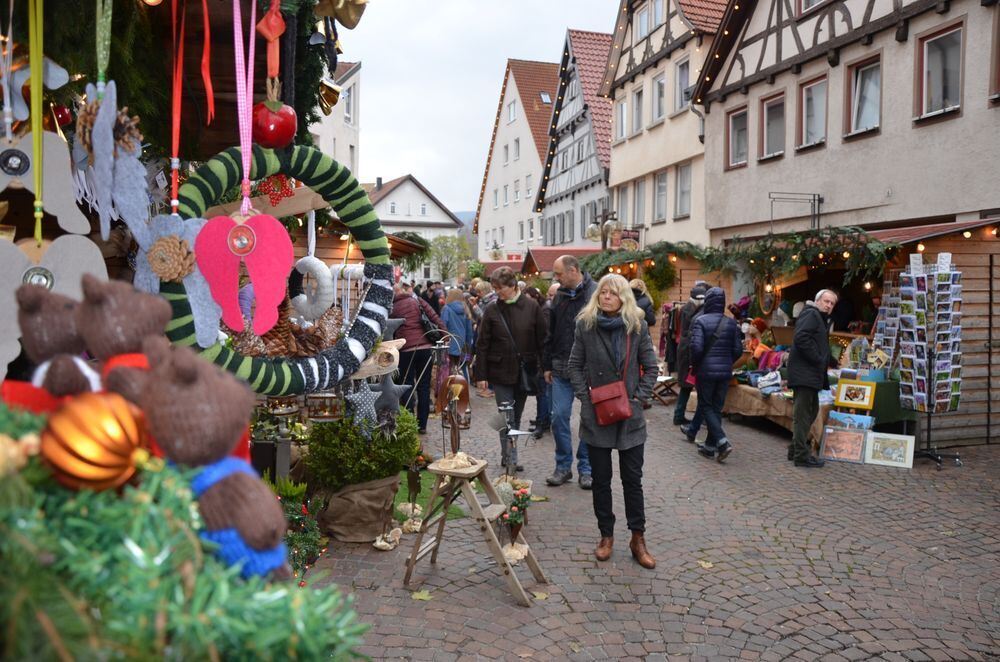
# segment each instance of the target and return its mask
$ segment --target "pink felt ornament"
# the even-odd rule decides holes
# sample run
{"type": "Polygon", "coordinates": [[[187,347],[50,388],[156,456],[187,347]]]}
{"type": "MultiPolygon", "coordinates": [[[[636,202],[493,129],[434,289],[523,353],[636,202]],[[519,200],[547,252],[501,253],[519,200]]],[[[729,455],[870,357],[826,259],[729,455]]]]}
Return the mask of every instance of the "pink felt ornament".
{"type": "Polygon", "coordinates": [[[219,216],[208,220],[196,238],[195,247],[196,261],[209,286],[213,299],[222,307],[222,319],[232,329],[242,329],[244,324],[239,302],[239,266],[244,262],[253,285],[256,302],[252,328],[255,334],[263,335],[277,323],[278,307],[284,300],[288,275],[294,263],[294,254],[292,242],[284,226],[272,215],[258,214],[241,223],[228,216],[219,216]]]}

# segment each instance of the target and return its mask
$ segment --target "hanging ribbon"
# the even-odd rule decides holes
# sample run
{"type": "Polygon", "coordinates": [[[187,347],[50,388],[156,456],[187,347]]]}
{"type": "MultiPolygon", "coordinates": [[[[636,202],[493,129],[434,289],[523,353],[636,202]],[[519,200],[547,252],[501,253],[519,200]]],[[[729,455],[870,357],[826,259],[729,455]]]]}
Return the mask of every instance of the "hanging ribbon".
{"type": "Polygon", "coordinates": [[[210,22],[209,17],[208,0],[202,0],[203,18],[203,50],[201,64],[201,74],[206,93],[207,111],[206,125],[210,125],[214,118],[215,112],[214,95],[210,64],[211,54],[210,22]]]}
{"type": "Polygon", "coordinates": [[[316,217],[315,210],[310,210],[307,214],[307,255],[311,256],[315,256],[316,238],[316,217]]]}
{"type": "Polygon", "coordinates": [[[34,206],[35,229],[34,236],[38,245],[42,246],[42,220],[44,213],[44,207],[42,194],[43,166],[43,114],[42,105],[43,83],[43,0],[29,0],[29,64],[31,68],[30,75],[30,98],[31,114],[30,119],[33,147],[33,160],[32,165],[35,197],[34,206]]]}
{"type": "Polygon", "coordinates": [[[244,218],[248,216],[251,209],[250,194],[251,190],[250,173],[252,152],[251,131],[251,120],[255,47],[256,1],[251,2],[250,28],[248,37],[249,45],[245,52],[243,40],[243,25],[241,13],[240,0],[233,0],[234,42],[236,67],[237,101],[238,119],[243,173],[241,214],[244,218]]]}
{"type": "Polygon", "coordinates": [[[109,62],[113,8],[113,0],[96,0],[96,24],[97,30],[96,39],[97,89],[98,101],[103,98],[107,78],[106,73],[109,62]]]}
{"type": "Polygon", "coordinates": [[[11,95],[11,81],[13,50],[13,0],[9,0],[9,16],[7,33],[0,33],[0,38],[3,42],[3,50],[0,56],[0,81],[3,87],[3,113],[6,138],[8,142],[13,142],[13,115],[11,95]]]}
{"type": "Polygon", "coordinates": [[[172,88],[171,161],[171,209],[173,214],[177,216],[179,183],[179,169],[180,165],[179,154],[180,130],[183,86],[183,67],[186,7],[186,0],[181,6],[180,26],[178,30],[178,0],[171,0],[173,53],[172,88]]]}

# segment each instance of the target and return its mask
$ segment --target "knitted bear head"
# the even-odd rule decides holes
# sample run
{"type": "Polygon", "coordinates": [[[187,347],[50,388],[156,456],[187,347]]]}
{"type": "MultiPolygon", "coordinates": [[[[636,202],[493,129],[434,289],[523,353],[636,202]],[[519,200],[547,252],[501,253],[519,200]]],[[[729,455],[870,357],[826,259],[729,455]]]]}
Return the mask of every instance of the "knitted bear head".
{"type": "Polygon", "coordinates": [[[88,274],[83,276],[82,283],[84,299],[76,311],[76,326],[85,343],[87,350],[95,357],[104,362],[115,355],[141,353],[144,339],[151,336],[161,336],[172,315],[171,305],[159,296],[138,291],[130,284],[120,281],[102,281],[88,274]]]}
{"type": "Polygon", "coordinates": [[[153,336],[147,339],[142,348],[150,363],[150,378],[146,380],[139,398],[139,403],[147,418],[149,430],[168,458],[181,465],[194,466],[209,464],[228,456],[249,423],[256,398],[247,385],[215,365],[199,357],[189,348],[171,346],[165,338],[153,336]]]}
{"type": "Polygon", "coordinates": [[[38,365],[60,354],[79,355],[85,350],[84,341],[78,333],[74,316],[79,304],[68,297],[54,293],[41,285],[21,285],[15,294],[18,305],[18,322],[22,335],[21,339],[24,350],[30,360],[38,365]]]}

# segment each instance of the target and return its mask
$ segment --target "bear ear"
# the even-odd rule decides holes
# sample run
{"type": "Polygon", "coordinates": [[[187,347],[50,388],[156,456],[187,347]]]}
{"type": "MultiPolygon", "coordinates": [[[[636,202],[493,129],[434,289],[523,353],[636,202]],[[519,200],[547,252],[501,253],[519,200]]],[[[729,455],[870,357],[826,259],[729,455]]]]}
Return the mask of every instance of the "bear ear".
{"type": "Polygon", "coordinates": [[[171,347],[170,343],[165,337],[159,336],[150,336],[145,339],[142,345],[142,350],[149,360],[151,368],[154,368],[165,363],[170,360],[171,347]]]}
{"type": "Polygon", "coordinates": [[[82,288],[85,300],[90,303],[97,304],[101,304],[104,300],[106,295],[106,291],[104,286],[104,282],[90,274],[84,274],[82,278],[82,288]]]}
{"type": "Polygon", "coordinates": [[[199,364],[199,359],[192,350],[184,348],[178,348],[174,351],[173,362],[173,370],[176,381],[182,384],[193,384],[198,380],[199,364]]]}
{"type": "Polygon", "coordinates": [[[42,307],[44,301],[49,293],[47,289],[38,285],[23,285],[16,290],[16,297],[20,310],[26,313],[31,314],[37,313],[42,307]]]}

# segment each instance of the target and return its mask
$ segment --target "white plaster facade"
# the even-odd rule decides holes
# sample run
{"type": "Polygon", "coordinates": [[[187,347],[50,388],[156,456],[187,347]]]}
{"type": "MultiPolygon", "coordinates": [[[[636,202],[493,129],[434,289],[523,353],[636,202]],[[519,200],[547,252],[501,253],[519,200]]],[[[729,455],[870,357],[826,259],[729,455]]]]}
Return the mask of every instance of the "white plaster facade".
{"type": "Polygon", "coordinates": [[[847,0],[820,5],[801,17],[771,16],[770,2],[759,3],[729,50],[721,53],[723,62],[713,81],[699,81],[698,93],[706,107],[707,218],[714,244],[727,238],[809,228],[808,205],[777,204],[772,215],[769,191],[816,193],[823,197],[819,224],[833,226],[975,219],[1000,207],[1000,189],[997,185],[1000,145],[1000,9],[972,0],[958,0],[942,5],[919,0],[904,1],[897,9],[887,0],[847,0]],[[814,131],[806,140],[802,112],[808,112],[814,131]],[[825,89],[825,99],[805,90],[817,82],[825,89]],[[783,122],[770,111],[783,98],[783,122]],[[745,131],[739,113],[746,108],[745,131]]]}
{"type": "Polygon", "coordinates": [[[551,116],[556,87],[558,64],[532,62],[510,59],[507,65],[473,233],[477,237],[480,261],[523,260],[528,247],[542,244],[541,214],[535,211],[535,200],[542,174],[542,161],[536,142],[536,133],[540,131],[544,141],[551,116]],[[490,252],[497,247],[503,255],[499,260],[490,252]]]}
{"type": "Polygon", "coordinates": [[[342,88],[339,102],[333,107],[330,115],[324,115],[320,111],[320,120],[310,128],[315,144],[320,151],[346,166],[355,174],[359,173],[360,145],[360,103],[361,63],[344,62],[338,65],[334,82],[342,88]]]}
{"type": "Polygon", "coordinates": [[[611,161],[609,181],[615,210],[622,227],[643,229],[641,244],[648,245],[663,240],[707,245],[709,240],[705,214],[704,152],[701,119],[687,97],[702,67],[712,41],[715,24],[708,18],[694,24],[685,14],[685,6],[677,0],[648,0],[644,2],[623,3],[615,29],[617,49],[612,50],[609,71],[613,72],[601,90],[613,100],[611,161]]]}

